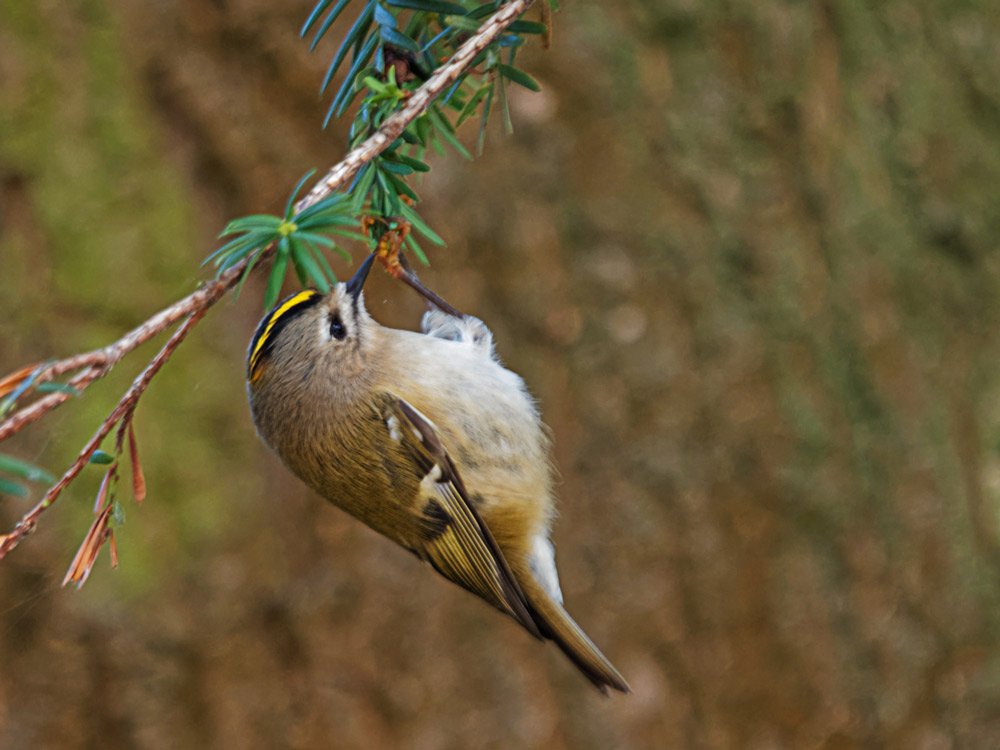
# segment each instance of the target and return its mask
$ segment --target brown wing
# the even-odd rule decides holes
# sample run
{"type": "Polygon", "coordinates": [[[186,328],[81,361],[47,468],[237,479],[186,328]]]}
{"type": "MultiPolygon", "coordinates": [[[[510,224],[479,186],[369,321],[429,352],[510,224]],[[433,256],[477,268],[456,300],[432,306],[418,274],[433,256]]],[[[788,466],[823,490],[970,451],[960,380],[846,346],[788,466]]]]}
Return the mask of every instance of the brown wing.
{"type": "Polygon", "coordinates": [[[386,402],[382,415],[392,440],[398,443],[412,460],[421,479],[419,500],[416,507],[421,509],[422,521],[414,551],[448,579],[460,585],[514,618],[536,637],[542,637],[528,610],[525,597],[494,538],[472,503],[461,479],[432,422],[404,400],[394,397],[386,402]]]}

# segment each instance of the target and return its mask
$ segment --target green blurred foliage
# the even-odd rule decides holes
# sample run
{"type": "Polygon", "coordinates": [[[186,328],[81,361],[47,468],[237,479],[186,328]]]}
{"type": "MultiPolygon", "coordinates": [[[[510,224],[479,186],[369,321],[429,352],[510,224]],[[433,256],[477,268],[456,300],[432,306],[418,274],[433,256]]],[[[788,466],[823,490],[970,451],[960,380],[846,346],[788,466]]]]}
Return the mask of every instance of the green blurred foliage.
{"type": "MultiPolygon", "coordinates": [[[[510,88],[513,138],[491,127],[484,156],[472,163],[441,158],[420,188],[425,216],[449,243],[431,254],[428,285],[492,325],[504,360],[527,378],[553,431],[563,504],[555,535],[568,607],[632,683],[634,696],[602,702],[558,655],[302,489],[255,441],[243,398],[243,352],[259,310],[261,283],[210,313],[142,400],[135,422],[150,494],[121,530],[122,568],[109,574],[103,557],[82,593],[57,587],[88,522],[101,468],[92,466],[0,569],[0,746],[389,747],[995,748],[1000,742],[999,332],[1000,328],[1000,18],[989,3],[829,2],[564,4],[548,54],[529,45],[517,62],[543,84],[541,94],[510,88]]],[[[193,287],[216,234],[233,216],[279,210],[299,175],[337,160],[347,134],[320,131],[323,112],[316,95],[327,52],[310,57],[295,36],[309,5],[240,0],[225,6],[86,2],[0,6],[0,371],[104,344],[193,287]]],[[[57,474],[89,437],[153,348],[3,447],[57,474]]],[[[387,278],[373,278],[368,305],[382,322],[414,327],[421,305],[387,278]]],[[[5,529],[29,506],[11,497],[0,506],[5,529]]]]}

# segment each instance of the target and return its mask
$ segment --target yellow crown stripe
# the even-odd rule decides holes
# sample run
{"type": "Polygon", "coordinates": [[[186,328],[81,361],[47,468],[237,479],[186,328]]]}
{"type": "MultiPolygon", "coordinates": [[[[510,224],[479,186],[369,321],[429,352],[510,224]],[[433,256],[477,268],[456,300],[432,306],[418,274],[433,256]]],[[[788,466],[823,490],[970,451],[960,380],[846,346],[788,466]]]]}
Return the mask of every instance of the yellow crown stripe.
{"type": "Polygon", "coordinates": [[[267,341],[272,330],[277,321],[291,308],[302,302],[317,296],[317,292],[313,290],[306,290],[294,295],[288,299],[273,312],[264,331],[258,340],[250,358],[251,364],[251,371],[255,370],[258,358],[262,349],[267,341]]]}

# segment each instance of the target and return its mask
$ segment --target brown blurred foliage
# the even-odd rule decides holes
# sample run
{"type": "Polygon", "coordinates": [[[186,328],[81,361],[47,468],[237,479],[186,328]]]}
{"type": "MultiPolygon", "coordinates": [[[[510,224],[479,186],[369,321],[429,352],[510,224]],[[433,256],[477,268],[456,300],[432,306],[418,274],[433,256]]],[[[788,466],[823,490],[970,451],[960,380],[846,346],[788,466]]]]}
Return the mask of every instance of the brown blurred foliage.
{"type": "MultiPolygon", "coordinates": [[[[632,683],[635,695],[603,700],[558,654],[303,489],[254,438],[243,395],[243,351],[260,310],[260,284],[212,312],[141,401],[135,422],[150,496],[118,532],[121,568],[112,574],[103,557],[82,592],[58,587],[85,529],[101,471],[86,473],[0,569],[0,747],[745,748],[994,748],[1000,746],[999,342],[1000,320],[1000,18],[990,2],[675,2],[563,3],[550,53],[531,48],[519,59],[545,86],[542,94],[513,91],[514,137],[492,136],[480,160],[438,159],[420,190],[426,217],[448,241],[423,277],[453,303],[489,322],[507,364],[527,378],[554,433],[563,507],[554,536],[569,609],[632,683]]],[[[333,41],[312,56],[295,35],[309,3],[266,0],[25,3],[0,5],[0,371],[106,343],[205,278],[198,265],[228,218],[279,209],[298,176],[343,154],[343,126],[319,129],[325,105],[315,93],[333,41]]],[[[66,465],[141,366],[141,353],[111,378],[2,448],[56,471],[66,465]]],[[[414,327],[421,307],[411,293],[381,276],[369,288],[370,309],[385,323],[414,327]]],[[[8,528],[28,506],[3,497],[0,518],[8,528]]]]}

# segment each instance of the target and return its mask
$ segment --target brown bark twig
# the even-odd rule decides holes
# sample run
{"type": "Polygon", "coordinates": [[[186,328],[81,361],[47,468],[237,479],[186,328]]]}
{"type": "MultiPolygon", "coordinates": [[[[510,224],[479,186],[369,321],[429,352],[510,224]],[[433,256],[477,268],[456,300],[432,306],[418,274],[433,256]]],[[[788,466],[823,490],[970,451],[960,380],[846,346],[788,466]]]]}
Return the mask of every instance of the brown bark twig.
{"type": "Polygon", "coordinates": [[[16,546],[22,538],[34,530],[39,516],[54,503],[62,491],[77,477],[104,439],[121,419],[132,411],[153,378],[188,334],[207,312],[207,306],[193,312],[175,332],[156,356],[135,380],[129,389],[57,483],[50,488],[36,506],[25,515],[13,531],[0,537],[0,560],[16,546]]]}
{"type": "MultiPolygon", "coordinates": [[[[109,346],[54,362],[37,375],[36,382],[41,383],[71,372],[81,371],[67,382],[80,391],[109,372],[125,355],[182,319],[187,318],[136,380],[63,476],[9,534],[0,535],[0,560],[35,528],[39,517],[79,473],[114,426],[133,410],[151,380],[207,310],[235,287],[250,261],[264,259],[274,253],[273,244],[249,256],[187,296],[159,312],[109,346]]],[[[313,205],[348,183],[360,167],[372,160],[398,138],[406,127],[418,117],[508,26],[533,4],[534,0],[512,0],[485,22],[446,63],[437,69],[379,129],[330,170],[295,207],[297,213],[313,205]]],[[[0,443],[73,397],[70,393],[54,392],[42,397],[0,422],[0,443]]]]}

